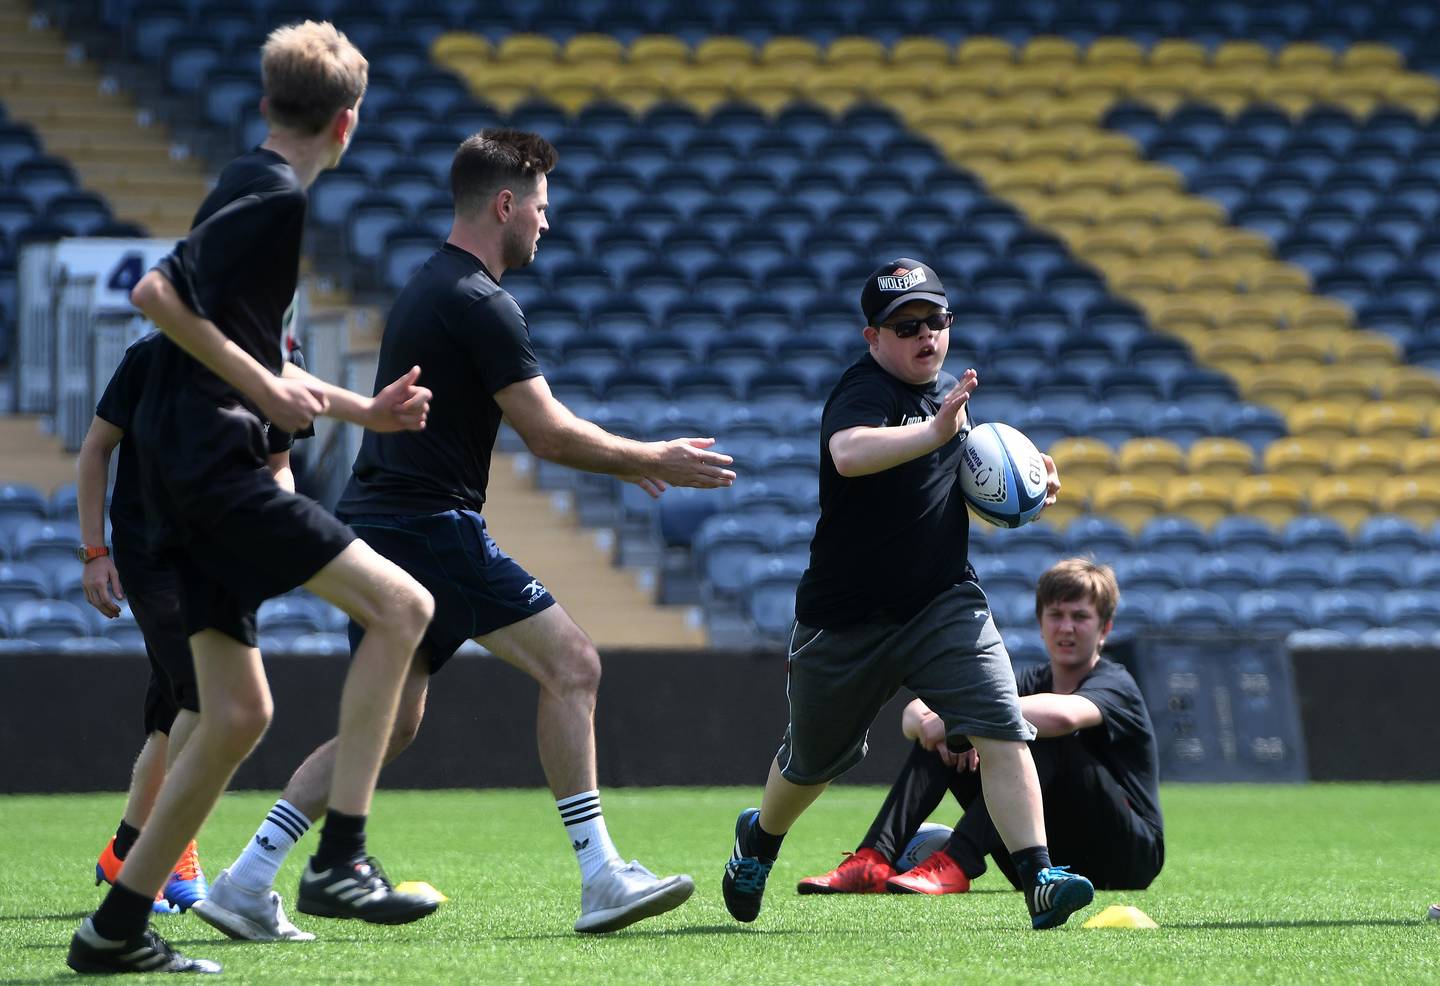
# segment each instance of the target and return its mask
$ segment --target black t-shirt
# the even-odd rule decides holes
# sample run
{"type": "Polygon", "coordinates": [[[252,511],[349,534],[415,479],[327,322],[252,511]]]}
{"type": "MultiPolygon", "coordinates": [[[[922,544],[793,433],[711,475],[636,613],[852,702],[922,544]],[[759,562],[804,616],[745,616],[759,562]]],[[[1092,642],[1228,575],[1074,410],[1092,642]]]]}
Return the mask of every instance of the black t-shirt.
{"type": "MultiPolygon", "coordinates": [[[[1127,670],[1117,663],[1101,658],[1096,666],[1073,693],[1093,702],[1102,714],[1102,725],[1078,731],[1070,736],[1040,740],[1036,742],[1078,742],[1098,761],[1106,767],[1126,794],[1132,808],[1159,839],[1163,829],[1158,788],[1158,752],[1153,727],[1139,687],[1127,670]]],[[[1054,692],[1052,669],[1046,664],[1027,668],[1018,676],[1017,687],[1021,696],[1054,692]]]]}
{"type": "Polygon", "coordinates": [[[932,453],[875,474],[851,478],[842,477],[836,469],[828,446],[832,435],[856,426],[891,427],[933,419],[945,394],[958,382],[943,371],[932,384],[910,385],[889,374],[867,353],[844,372],[827,401],[821,419],[820,517],[812,543],[810,563],[797,590],[796,610],[798,622],[817,628],[837,627],[876,617],[908,621],[945,588],[975,578],[967,559],[969,522],[958,471],[963,440],[959,435],[932,453]]]}
{"type": "MultiPolygon", "coordinates": [[[[133,428],[133,419],[155,356],[164,338],[159,332],[151,332],[133,343],[126,351],[97,403],[95,415],[125,433],[118,447],[118,457],[110,507],[112,541],[118,550],[133,555],[147,549],[146,513],[134,443],[127,439],[133,428]]],[[[271,455],[286,451],[293,447],[294,436],[271,427],[266,434],[271,455]]],[[[291,349],[290,360],[304,366],[297,346],[291,349]]],[[[314,435],[311,428],[299,434],[302,438],[314,435]]]]}
{"type": "MultiPolygon", "coordinates": [[[[282,327],[298,283],[301,242],[306,213],[306,193],[290,164],[273,151],[257,148],[231,161],[197,212],[188,235],[157,266],[191,310],[216,324],[223,333],[272,372],[279,373],[284,359],[281,343],[282,327]]],[[[220,407],[244,403],[239,394],[176,346],[167,356],[173,367],[220,407]]]]}
{"type": "Polygon", "coordinates": [[[420,383],[434,391],[425,430],[381,434],[366,431],[349,483],[336,509],[346,515],[377,514],[420,515],[456,509],[481,510],[485,501],[492,451],[503,413],[493,394],[514,383],[542,374],[530,341],[527,322],[516,301],[499,286],[477,257],[447,242],[427,260],[394,301],[382,339],[376,381],[376,391],[418,364],[422,369],[420,383]]]}

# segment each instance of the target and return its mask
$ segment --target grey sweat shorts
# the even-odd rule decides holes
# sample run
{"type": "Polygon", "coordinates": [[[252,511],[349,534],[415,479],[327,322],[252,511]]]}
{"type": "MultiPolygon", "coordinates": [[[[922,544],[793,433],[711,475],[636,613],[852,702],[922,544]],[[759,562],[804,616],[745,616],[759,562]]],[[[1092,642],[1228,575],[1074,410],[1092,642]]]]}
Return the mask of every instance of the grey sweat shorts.
{"type": "Polygon", "coordinates": [[[812,785],[829,781],[859,763],[867,753],[868,730],[882,706],[905,685],[943,719],[951,745],[963,749],[968,735],[1028,743],[1037,733],[1021,714],[1012,665],[979,584],[966,582],[944,590],[908,622],[867,622],[835,629],[819,630],[797,623],[792,630],[788,659],[789,724],[777,757],[783,777],[795,784],[812,785]]]}

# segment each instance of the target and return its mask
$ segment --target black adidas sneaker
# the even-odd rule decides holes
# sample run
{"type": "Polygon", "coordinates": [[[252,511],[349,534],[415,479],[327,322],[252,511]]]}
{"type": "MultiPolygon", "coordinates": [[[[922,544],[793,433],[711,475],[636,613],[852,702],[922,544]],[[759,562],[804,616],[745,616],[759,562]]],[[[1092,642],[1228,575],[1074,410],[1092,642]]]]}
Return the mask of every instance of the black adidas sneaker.
{"type": "Polygon", "coordinates": [[[371,923],[394,925],[410,923],[425,917],[437,910],[438,902],[428,896],[396,892],[378,862],[372,857],[359,858],[320,872],[315,872],[313,856],[301,877],[296,906],[300,912],[315,916],[345,919],[357,919],[371,923]]]}
{"type": "Polygon", "coordinates": [[[189,958],[174,950],[163,938],[148,928],[135,938],[120,942],[104,939],[96,933],[90,919],[86,918],[73,935],[67,957],[67,966],[79,974],[153,973],[191,973],[216,974],[222,971],[220,964],[209,960],[189,958]]]}

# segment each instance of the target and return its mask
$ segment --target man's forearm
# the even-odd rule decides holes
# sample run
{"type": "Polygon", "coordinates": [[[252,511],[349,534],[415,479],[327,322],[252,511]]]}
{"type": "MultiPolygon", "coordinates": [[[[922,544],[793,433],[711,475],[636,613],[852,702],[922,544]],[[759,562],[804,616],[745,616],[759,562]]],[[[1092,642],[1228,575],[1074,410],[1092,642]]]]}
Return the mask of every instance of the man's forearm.
{"type": "Polygon", "coordinates": [[[173,342],[231,386],[256,403],[260,403],[273,374],[234,342],[223,334],[215,324],[193,312],[182,300],[168,279],[155,271],[150,271],[132,293],[132,302],[173,342]]]}
{"type": "Polygon", "coordinates": [[[110,452],[86,445],[82,448],[77,460],[77,510],[82,542],[86,544],[99,545],[104,543],[104,506],[108,477],[110,452]]]}
{"type": "Polygon", "coordinates": [[[542,438],[530,445],[532,452],[543,459],[584,471],[612,475],[644,474],[651,457],[649,444],[614,435],[593,423],[576,416],[567,409],[542,438]]]}

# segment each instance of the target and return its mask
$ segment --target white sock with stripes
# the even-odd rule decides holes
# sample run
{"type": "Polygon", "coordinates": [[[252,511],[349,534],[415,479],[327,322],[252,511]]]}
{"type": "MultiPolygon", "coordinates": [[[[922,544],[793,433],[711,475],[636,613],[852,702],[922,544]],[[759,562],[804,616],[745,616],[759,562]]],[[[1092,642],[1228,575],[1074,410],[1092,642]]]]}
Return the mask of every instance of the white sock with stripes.
{"type": "Polygon", "coordinates": [[[279,870],[292,848],[311,826],[311,821],[288,801],[281,799],[275,803],[265,820],[237,859],[229,868],[230,879],[243,889],[267,892],[273,885],[279,870]]]}
{"type": "Polygon", "coordinates": [[[619,855],[609,836],[602,812],[598,790],[591,790],[559,800],[556,803],[581,871],[582,883],[587,882],[603,870],[611,860],[619,861],[619,855]]]}

